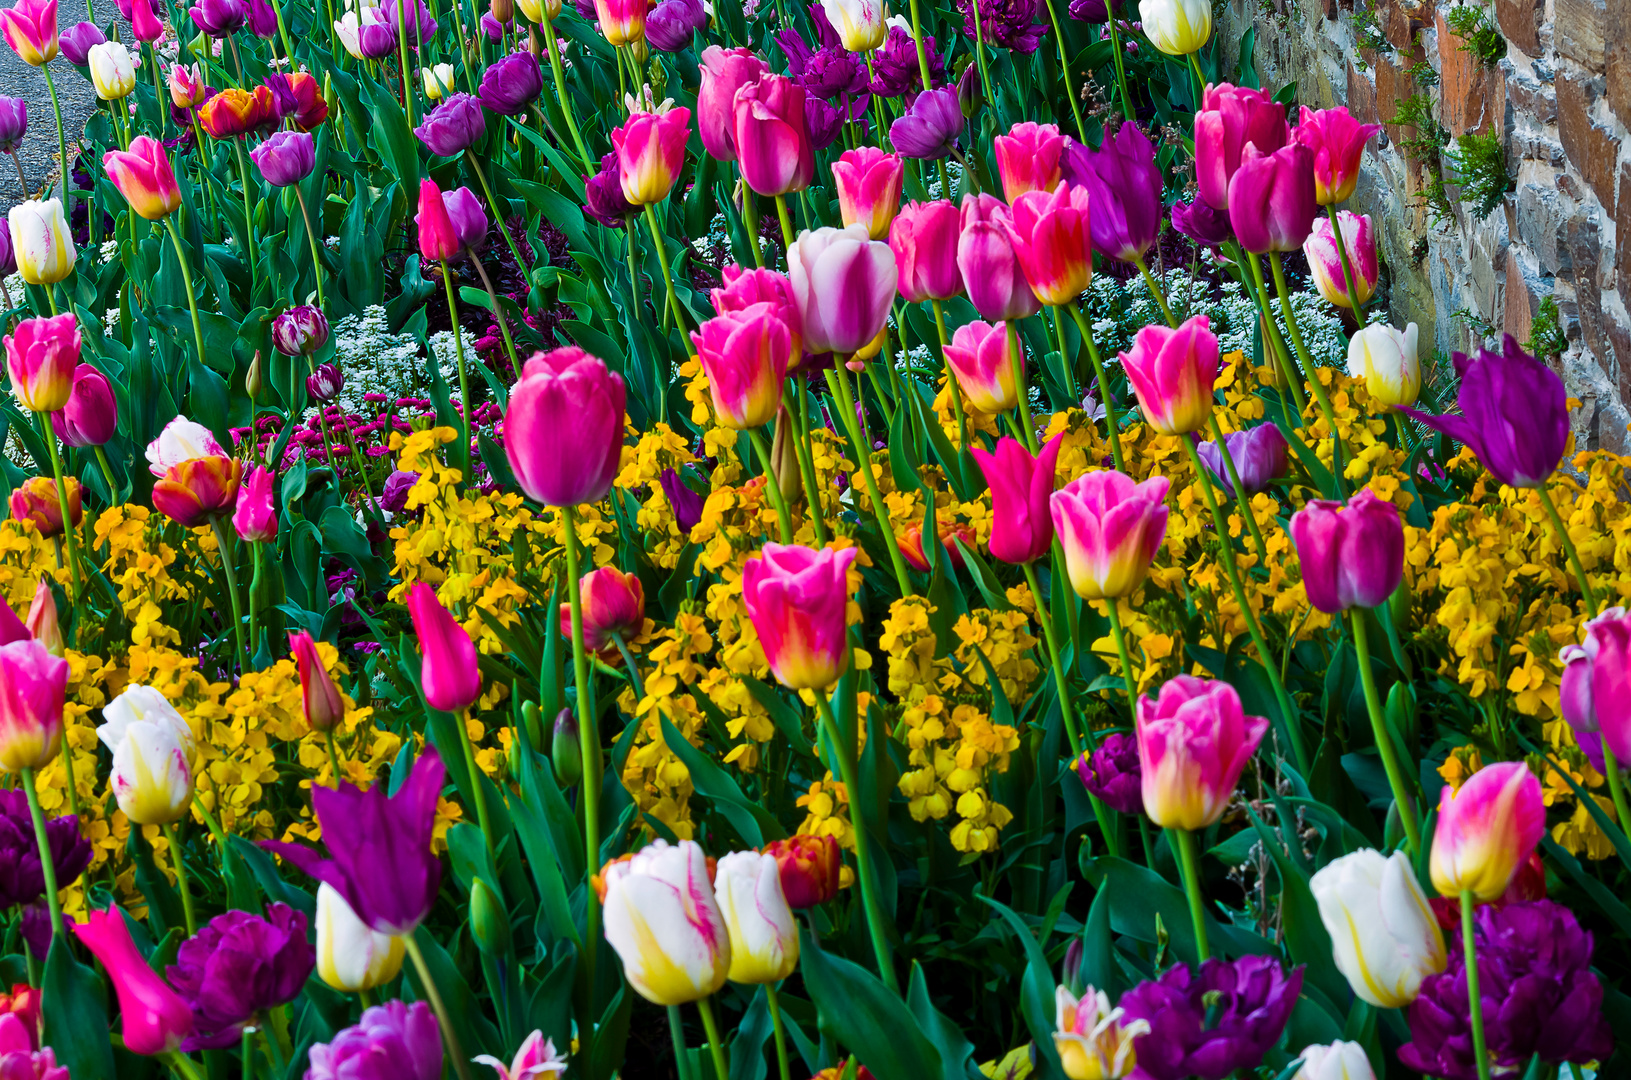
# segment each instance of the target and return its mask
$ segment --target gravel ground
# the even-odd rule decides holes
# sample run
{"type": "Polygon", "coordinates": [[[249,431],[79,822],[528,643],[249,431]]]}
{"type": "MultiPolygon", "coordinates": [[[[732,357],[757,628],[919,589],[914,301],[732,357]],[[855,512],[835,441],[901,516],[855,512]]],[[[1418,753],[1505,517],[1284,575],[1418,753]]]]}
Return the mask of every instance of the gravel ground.
{"type": "MultiPolygon", "coordinates": [[[[57,143],[53,109],[44,74],[22,61],[12,49],[0,46],[0,94],[27,99],[29,124],[26,136],[17,153],[30,186],[36,194],[48,181],[55,182],[57,167],[57,143]]],[[[71,157],[76,139],[99,103],[90,82],[61,55],[51,63],[51,73],[57,87],[71,157]]],[[[20,201],[15,167],[0,161],[0,203],[7,205],[20,201]]],[[[59,26],[64,29],[85,18],[85,0],[59,0],[59,26]]],[[[104,32],[118,14],[113,0],[98,0],[95,9],[104,32]]],[[[123,40],[132,40],[127,25],[120,34],[123,40]]],[[[138,78],[151,78],[150,72],[139,71],[138,78]]]]}

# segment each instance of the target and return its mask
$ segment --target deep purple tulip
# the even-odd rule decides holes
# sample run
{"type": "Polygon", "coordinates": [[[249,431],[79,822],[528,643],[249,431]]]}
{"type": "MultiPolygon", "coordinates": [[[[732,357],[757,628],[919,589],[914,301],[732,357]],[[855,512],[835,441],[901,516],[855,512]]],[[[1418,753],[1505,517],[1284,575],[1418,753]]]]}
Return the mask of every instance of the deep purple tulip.
{"type": "Polygon", "coordinates": [[[426,747],[396,794],[387,798],[384,781],[365,791],[343,781],[337,788],[314,786],[310,797],[331,859],[323,859],[316,851],[299,843],[263,841],[261,846],[281,856],[301,870],[336,889],[362,921],[378,932],[397,935],[411,933],[431,910],[441,879],[442,865],[431,849],[438,795],[446,770],[434,748],[426,747]]]}
{"type": "Polygon", "coordinates": [[[804,66],[802,77],[797,80],[805,87],[807,94],[829,100],[842,95],[865,96],[868,89],[868,78],[865,65],[860,55],[839,49],[823,48],[812,54],[804,66]]]}
{"type": "MultiPolygon", "coordinates": [[[[846,120],[846,113],[822,99],[808,94],[805,101],[806,128],[813,150],[820,151],[827,149],[839,138],[846,120]]],[[[861,104],[864,99],[857,99],[857,104],[861,104]]]]}
{"type": "MultiPolygon", "coordinates": [[[[50,944],[50,920],[42,905],[40,916],[30,921],[27,917],[30,905],[43,898],[45,885],[41,861],[26,796],[21,789],[0,789],[0,908],[8,909],[21,904],[25,909],[24,930],[36,957],[45,956],[50,944]]],[[[59,887],[65,888],[80,877],[88,866],[92,856],[91,844],[81,836],[77,816],[65,815],[46,820],[46,832],[59,887]]]]}
{"type": "Polygon", "coordinates": [[[251,151],[250,155],[268,183],[276,187],[286,187],[300,182],[312,172],[315,162],[315,146],[313,136],[305,132],[278,130],[251,151]]]}
{"type": "Polygon", "coordinates": [[[344,386],[345,378],[338,366],[332,363],[325,363],[317,366],[304,382],[309,396],[319,403],[328,404],[337,399],[344,386]]]}
{"type": "MultiPolygon", "coordinates": [[[[1276,424],[1268,423],[1242,431],[1232,432],[1225,436],[1225,443],[1247,494],[1255,494],[1265,489],[1273,479],[1287,475],[1287,441],[1276,424]]],[[[1199,455],[1216,481],[1234,498],[1235,492],[1221,455],[1214,441],[1208,440],[1197,445],[1199,455]]]]}
{"type": "Polygon", "coordinates": [[[582,208],[587,214],[609,228],[621,227],[627,219],[640,213],[640,208],[630,204],[623,195],[617,153],[607,153],[601,160],[601,171],[592,177],[585,177],[586,202],[582,208]]]}
{"type": "Polygon", "coordinates": [[[442,1074],[444,1054],[437,1019],[423,1000],[409,1006],[398,1000],[364,1010],[357,1025],[340,1031],[329,1043],[312,1046],[306,1080],[439,1080],[442,1074]]]}
{"type": "Polygon", "coordinates": [[[1149,1023],[1152,1031],[1136,1038],[1137,1080],[1223,1080],[1238,1069],[1254,1069],[1283,1033],[1299,995],[1304,973],[1300,966],[1287,975],[1275,956],[1248,955],[1234,961],[1211,959],[1202,964],[1198,976],[1185,964],[1174,965],[1155,980],[1144,982],[1124,995],[1119,1004],[1126,1011],[1123,1023],[1141,1018],[1149,1023]]]}
{"type": "Polygon", "coordinates": [[[1143,803],[1141,790],[1142,776],[1136,737],[1130,733],[1116,732],[1107,736],[1090,755],[1083,755],[1077,762],[1078,775],[1088,791],[1106,805],[1120,813],[1129,815],[1143,813],[1143,803]]]}
{"type": "Polygon", "coordinates": [[[244,25],[247,15],[244,4],[239,0],[202,0],[189,11],[192,20],[199,29],[211,37],[224,37],[238,30],[244,25]]]}
{"type": "Polygon", "coordinates": [[[514,19],[501,23],[490,11],[483,14],[480,20],[480,28],[492,41],[498,42],[502,41],[506,33],[514,29],[514,19]]]}
{"type": "Polygon", "coordinates": [[[1136,123],[1123,123],[1114,136],[1107,137],[1096,152],[1071,139],[1060,162],[1062,179],[1073,187],[1085,187],[1091,196],[1089,221],[1093,250],[1126,263],[1139,260],[1154,242],[1159,232],[1163,213],[1161,172],[1155,161],[1155,149],[1136,123]]]}
{"type": "MultiPolygon", "coordinates": [[[[983,34],[987,46],[1005,48],[1022,55],[1028,55],[1036,51],[1044,34],[1049,30],[1039,0],[979,0],[980,24],[977,30],[983,34]]],[[[975,41],[977,31],[974,15],[974,0],[957,0],[956,7],[964,15],[964,36],[969,41],[975,41]]]]}
{"type": "MultiPolygon", "coordinates": [[[[1475,942],[1486,1043],[1496,1073],[1518,1075],[1536,1053],[1544,1064],[1579,1063],[1608,1058],[1614,1050],[1614,1035],[1602,1011],[1603,987],[1590,967],[1594,939],[1565,907],[1547,899],[1531,902],[1480,906],[1475,917],[1475,942]]],[[[1421,991],[1408,1011],[1412,1040],[1399,1049],[1399,1060],[1411,1069],[1446,1080],[1474,1080],[1478,1074],[1472,1039],[1464,954],[1459,933],[1452,936],[1452,950],[1446,970],[1423,981],[1421,991]]]]}
{"type": "Polygon", "coordinates": [[[366,59],[381,60],[396,55],[398,48],[398,37],[395,24],[365,23],[358,30],[358,48],[366,59]]]}
{"type": "Polygon", "coordinates": [[[1069,9],[1069,16],[1074,20],[1097,24],[1103,24],[1109,20],[1109,9],[1107,0],[1070,0],[1069,9]]]}
{"type": "Polygon", "coordinates": [[[690,45],[695,31],[706,27],[708,19],[702,0],[663,0],[646,17],[645,29],[648,43],[658,51],[677,52],[690,45]]]}
{"type": "Polygon", "coordinates": [[[462,248],[477,252],[485,246],[489,222],[480,200],[467,186],[444,193],[443,200],[450,222],[462,248]]]}
{"type": "Polygon", "coordinates": [[[420,126],[414,129],[417,137],[433,154],[443,157],[456,156],[482,139],[486,132],[486,121],[480,100],[468,93],[455,93],[447,98],[428,115],[420,126]]]}
{"type": "Polygon", "coordinates": [[[308,356],[319,350],[328,340],[330,333],[329,324],[321,310],[313,305],[301,305],[285,310],[272,321],[272,341],[275,348],[281,353],[288,356],[308,356]]]}
{"type": "Polygon", "coordinates": [[[889,138],[896,150],[906,157],[921,159],[937,159],[947,156],[963,130],[964,120],[955,88],[944,87],[920,93],[903,115],[891,124],[889,138]]]}
{"type": "Polygon", "coordinates": [[[421,44],[433,40],[439,27],[423,0],[408,0],[410,5],[404,11],[402,0],[388,0],[382,7],[385,20],[395,32],[400,25],[405,31],[409,47],[417,49],[421,44]]]}
{"type": "Polygon", "coordinates": [[[660,476],[660,484],[668,500],[679,530],[683,536],[688,536],[701,519],[705,498],[685,484],[678,471],[666,468],[660,476]]]}
{"type": "Polygon", "coordinates": [[[1176,203],[1171,209],[1171,220],[1173,228],[1200,246],[1211,248],[1216,248],[1233,238],[1233,232],[1227,211],[1217,210],[1204,200],[1197,198],[1192,204],[1176,203]]]}
{"type": "MultiPolygon", "coordinates": [[[[922,75],[915,41],[909,33],[898,25],[890,27],[884,46],[875,52],[873,59],[875,77],[871,81],[870,89],[875,93],[890,99],[922,88],[922,75]]],[[[924,40],[925,54],[930,66],[931,85],[940,86],[945,80],[944,60],[936,51],[936,42],[932,36],[926,36],[924,40]]]]}
{"type": "Polygon", "coordinates": [[[265,0],[247,0],[246,11],[246,24],[256,37],[266,40],[276,37],[278,33],[278,22],[275,9],[265,0]]]}
{"type": "Polygon", "coordinates": [[[271,903],[264,917],[233,909],[213,919],[179,947],[175,962],[166,969],[167,980],[193,1010],[194,1032],[182,1045],[183,1052],[230,1047],[239,1043],[244,1027],[260,1014],[296,998],[315,965],[315,951],[307,938],[308,916],[282,903],[271,903]]]}
{"type": "Polygon", "coordinates": [[[93,22],[80,22],[60,32],[58,39],[60,51],[72,64],[81,67],[87,66],[89,50],[94,46],[106,42],[106,37],[93,22]]]}
{"type": "Polygon", "coordinates": [[[1242,151],[1240,166],[1229,182],[1229,219],[1237,238],[1245,251],[1258,254],[1299,250],[1310,233],[1314,216],[1318,212],[1313,165],[1313,151],[1303,143],[1292,143],[1267,154],[1258,154],[1255,144],[1248,144],[1242,151]]]}
{"type": "Polygon", "coordinates": [[[9,221],[0,218],[0,277],[4,277],[16,272],[17,268],[14,248],[12,242],[9,221]]]}
{"type": "Polygon", "coordinates": [[[0,152],[10,153],[20,145],[26,133],[27,127],[27,99],[0,96],[0,152]]]}
{"type": "Polygon", "coordinates": [[[594,0],[572,0],[574,8],[580,17],[593,23],[597,20],[597,12],[594,4],[594,0]]]}
{"type": "Polygon", "coordinates": [[[488,67],[482,77],[479,92],[482,105],[500,115],[514,116],[523,114],[540,93],[543,85],[541,68],[538,60],[529,51],[510,54],[488,67]]]}
{"type": "Polygon", "coordinates": [[[415,472],[396,470],[388,476],[383,486],[380,504],[382,508],[394,514],[404,512],[410,490],[418,481],[420,474],[415,472]]]}
{"type": "Polygon", "coordinates": [[[1399,410],[1472,448],[1482,464],[1500,483],[1515,487],[1540,487],[1550,478],[1562,457],[1569,435],[1567,394],[1561,379],[1542,362],[1524,352],[1511,335],[1505,335],[1502,353],[1482,349],[1476,358],[1457,352],[1452,358],[1461,381],[1457,396],[1462,415],[1431,416],[1403,406],[1399,410]]]}

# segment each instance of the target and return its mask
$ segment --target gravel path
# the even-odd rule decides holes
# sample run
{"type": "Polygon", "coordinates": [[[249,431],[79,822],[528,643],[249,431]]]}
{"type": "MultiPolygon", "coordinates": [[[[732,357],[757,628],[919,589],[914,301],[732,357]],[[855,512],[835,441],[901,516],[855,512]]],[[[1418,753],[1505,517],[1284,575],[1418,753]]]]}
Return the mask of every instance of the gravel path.
{"type": "MultiPolygon", "coordinates": [[[[22,61],[12,49],[0,45],[0,94],[27,99],[29,127],[18,153],[28,183],[36,194],[49,179],[54,183],[56,178],[57,137],[51,99],[43,73],[22,61]]],[[[99,103],[90,82],[61,55],[50,64],[59,97],[71,156],[74,151],[74,142],[99,103]]],[[[20,200],[15,167],[0,161],[0,203],[7,206],[20,200]]],[[[86,17],[85,0],[59,0],[59,26],[64,30],[86,17]]],[[[98,25],[105,31],[118,15],[113,0],[97,0],[98,25]]],[[[121,26],[121,39],[132,41],[128,26],[121,26]]],[[[151,79],[150,71],[138,71],[138,78],[151,79]]]]}

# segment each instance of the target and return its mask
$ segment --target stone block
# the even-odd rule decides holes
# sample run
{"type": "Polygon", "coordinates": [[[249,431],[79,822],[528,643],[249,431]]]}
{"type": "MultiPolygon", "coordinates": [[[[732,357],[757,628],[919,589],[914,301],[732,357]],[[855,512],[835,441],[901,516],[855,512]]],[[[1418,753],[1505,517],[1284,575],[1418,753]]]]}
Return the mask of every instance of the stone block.
{"type": "Polygon", "coordinates": [[[1500,328],[1520,342],[1527,340],[1532,335],[1532,323],[1542,297],[1551,291],[1544,288],[1536,269],[1527,266],[1519,257],[1516,248],[1508,246],[1504,286],[1504,299],[1500,328]]]}
{"type": "Polygon", "coordinates": [[[1607,92],[1611,108],[1623,124],[1631,125],[1631,0],[1607,0],[1604,68],[1607,81],[1607,92]]]}
{"type": "Polygon", "coordinates": [[[1561,142],[1567,158],[1607,211],[1612,213],[1615,205],[1615,165],[1619,149],[1619,139],[1590,117],[1590,108],[1600,94],[1600,82],[1577,76],[1560,74],[1557,80],[1558,125],[1561,142]]]}
{"type": "Polygon", "coordinates": [[[1604,68],[1607,27],[1606,0],[1555,0],[1554,19],[1554,44],[1559,54],[1575,61],[1590,71],[1600,71],[1604,68]]]}
{"type": "Polygon", "coordinates": [[[1565,239],[1572,265],[1578,317],[1584,346],[1600,363],[1605,362],[1609,352],[1604,332],[1598,274],[1601,253],[1597,220],[1594,214],[1576,213],[1567,220],[1564,227],[1565,239]]]}
{"type": "Polygon", "coordinates": [[[1393,48],[1402,52],[1410,50],[1417,31],[1432,23],[1433,17],[1432,8],[1422,0],[1378,0],[1376,7],[1376,17],[1385,37],[1393,48]]]}
{"type": "Polygon", "coordinates": [[[1511,45],[1532,58],[1541,55],[1540,29],[1544,19],[1545,0],[1495,0],[1495,9],[1497,24],[1511,45]]]}
{"type": "Polygon", "coordinates": [[[1440,78],[1441,121],[1454,137],[1470,132],[1486,133],[1503,119],[1505,96],[1501,71],[1484,64],[1465,47],[1465,39],[1450,30],[1440,12],[1436,17],[1440,78]]]}
{"type": "MultiPolygon", "coordinates": [[[[1615,218],[1616,222],[1615,280],[1622,300],[1631,300],[1631,161],[1621,165],[1619,173],[1619,193],[1615,218]]],[[[1624,366],[1631,369],[1631,353],[1622,353],[1620,359],[1624,366]]]]}
{"type": "Polygon", "coordinates": [[[1365,73],[1357,70],[1350,59],[1346,64],[1347,80],[1346,103],[1351,115],[1361,123],[1380,123],[1378,109],[1376,88],[1365,73]]]}
{"type": "Polygon", "coordinates": [[[1549,84],[1544,84],[1530,75],[1517,71],[1510,63],[1502,64],[1502,78],[1515,123],[1524,126],[1544,127],[1556,122],[1557,109],[1555,89],[1549,84]]]}
{"type": "Polygon", "coordinates": [[[1571,253],[1563,235],[1564,211],[1557,190],[1534,183],[1525,183],[1518,189],[1515,201],[1515,237],[1534,254],[1542,272],[1549,275],[1572,272],[1571,253]]]}

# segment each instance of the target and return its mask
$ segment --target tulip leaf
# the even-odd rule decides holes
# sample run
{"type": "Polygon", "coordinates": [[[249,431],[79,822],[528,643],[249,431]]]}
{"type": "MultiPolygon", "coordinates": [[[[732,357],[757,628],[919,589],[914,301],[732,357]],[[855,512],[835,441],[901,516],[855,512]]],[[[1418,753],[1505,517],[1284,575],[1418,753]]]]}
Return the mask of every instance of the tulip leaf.
{"type": "Polygon", "coordinates": [[[712,799],[721,813],[750,847],[762,847],[768,839],[782,839],[786,834],[779,822],[763,807],[747,798],[735,780],[702,751],[691,744],[665,714],[661,720],[665,744],[685,765],[698,792],[712,799]]]}
{"type": "Polygon", "coordinates": [[[1103,991],[1113,1000],[1117,1000],[1124,985],[1121,970],[1116,961],[1114,940],[1111,933],[1109,893],[1101,888],[1095,896],[1080,935],[1082,954],[1076,977],[1079,982],[1103,991]]]}
{"type": "Polygon", "coordinates": [[[999,611],[1012,610],[1012,605],[1008,600],[1005,592],[990,566],[978,552],[964,543],[960,537],[954,536],[950,539],[956,546],[963,559],[964,564],[986,604],[989,608],[999,611]]]}
{"type": "MultiPolygon", "coordinates": [[[[1287,950],[1292,962],[1307,965],[1307,980],[1333,1002],[1346,1002],[1351,990],[1335,963],[1332,942],[1321,917],[1307,877],[1286,852],[1280,836],[1276,834],[1248,807],[1248,815],[1265,849],[1275,862],[1281,881],[1281,916],[1287,950]]],[[[1289,830],[1292,842],[1299,842],[1293,829],[1289,830]]],[[[1282,818],[1295,823],[1295,818],[1282,818]]]]}
{"type": "MultiPolygon", "coordinates": [[[[415,930],[413,937],[421,952],[430,978],[434,980],[466,1054],[502,1052],[499,1033],[484,1009],[477,1006],[474,996],[466,980],[431,928],[422,925],[415,930]]],[[[404,973],[410,979],[416,999],[427,1000],[420,973],[414,964],[404,966],[404,973]]]]}
{"type": "Polygon", "coordinates": [[[1541,842],[1550,857],[1570,875],[1575,881],[1603,910],[1625,934],[1631,935],[1631,909],[1593,876],[1585,872],[1578,860],[1548,836],[1543,836],[1541,842]]]}
{"type": "Polygon", "coordinates": [[[1055,1017],[1054,990],[1057,984],[1042,947],[1022,918],[1009,907],[990,897],[977,893],[976,897],[996,910],[1017,936],[1026,954],[1027,966],[1022,982],[1020,997],[1021,1010],[1032,1037],[1037,1059],[1037,1068],[1033,1075],[1046,1080],[1064,1075],[1052,1037],[1055,1017]]]}
{"type": "Polygon", "coordinates": [[[1288,446],[1301,463],[1323,498],[1330,499],[1342,499],[1342,493],[1330,469],[1320,461],[1315,453],[1304,443],[1297,430],[1292,428],[1283,420],[1275,420],[1274,422],[1285,436],[1288,446]]]}
{"type": "Polygon", "coordinates": [[[774,1028],[769,1014],[767,988],[760,985],[747,1011],[739,1022],[728,1049],[729,1067],[729,1080],[765,1080],[768,1074],[765,1046],[774,1028]]]}
{"type": "Polygon", "coordinates": [[[920,963],[914,962],[907,995],[907,1004],[930,1040],[940,1053],[944,1080],[966,1080],[969,1074],[968,1065],[975,1048],[957,1024],[934,1007],[929,994],[926,976],[920,963]]]}
{"type": "Polygon", "coordinates": [[[817,1009],[821,1031],[851,1053],[879,1080],[927,1080],[944,1075],[940,1055],[904,1002],[877,977],[861,966],[823,951],[818,939],[801,926],[802,943],[800,968],[808,992],[817,1009]]]}
{"type": "Polygon", "coordinates": [[[44,1031],[42,1042],[55,1050],[59,1064],[76,1080],[113,1080],[118,1075],[108,1034],[107,997],[101,980],[93,969],[77,962],[65,937],[59,934],[54,938],[44,969],[41,1000],[44,1031]]]}
{"type": "Polygon", "coordinates": [[[592,1080],[611,1080],[623,1063],[628,1037],[634,994],[626,984],[620,986],[617,994],[602,1015],[593,1035],[588,1073],[592,1080]]]}
{"type": "Polygon", "coordinates": [[[579,935],[572,917],[565,881],[570,874],[574,880],[580,871],[577,857],[577,844],[557,842],[547,823],[550,816],[549,797],[545,791],[544,770],[532,751],[523,749],[519,757],[521,799],[512,802],[512,821],[539,894],[547,926],[556,938],[576,942],[579,935]]]}
{"type": "MultiPolygon", "coordinates": [[[[409,129],[406,116],[398,102],[388,88],[372,80],[367,80],[367,88],[373,103],[373,114],[369,134],[373,143],[390,175],[406,185],[410,195],[417,199],[420,173],[416,138],[409,129]]],[[[377,248],[370,254],[377,255],[377,248]]]]}
{"type": "MultiPolygon", "coordinates": [[[[184,926],[183,911],[179,897],[166,876],[157,870],[152,847],[138,829],[131,829],[126,844],[128,853],[134,864],[137,883],[149,906],[149,919],[155,931],[161,934],[169,928],[184,926]]],[[[172,850],[169,854],[172,865],[177,853],[172,850]]]]}
{"type": "MultiPolygon", "coordinates": [[[[1569,784],[1579,801],[1614,846],[1623,864],[1631,870],[1631,844],[1626,835],[1604,811],[1595,798],[1590,796],[1565,768],[1552,759],[1548,753],[1544,755],[1556,774],[1569,784]]],[[[1542,753],[1525,736],[1519,735],[1519,741],[1529,753],[1542,753]]],[[[1424,831],[1422,835],[1432,835],[1431,831],[1424,831]]]]}

